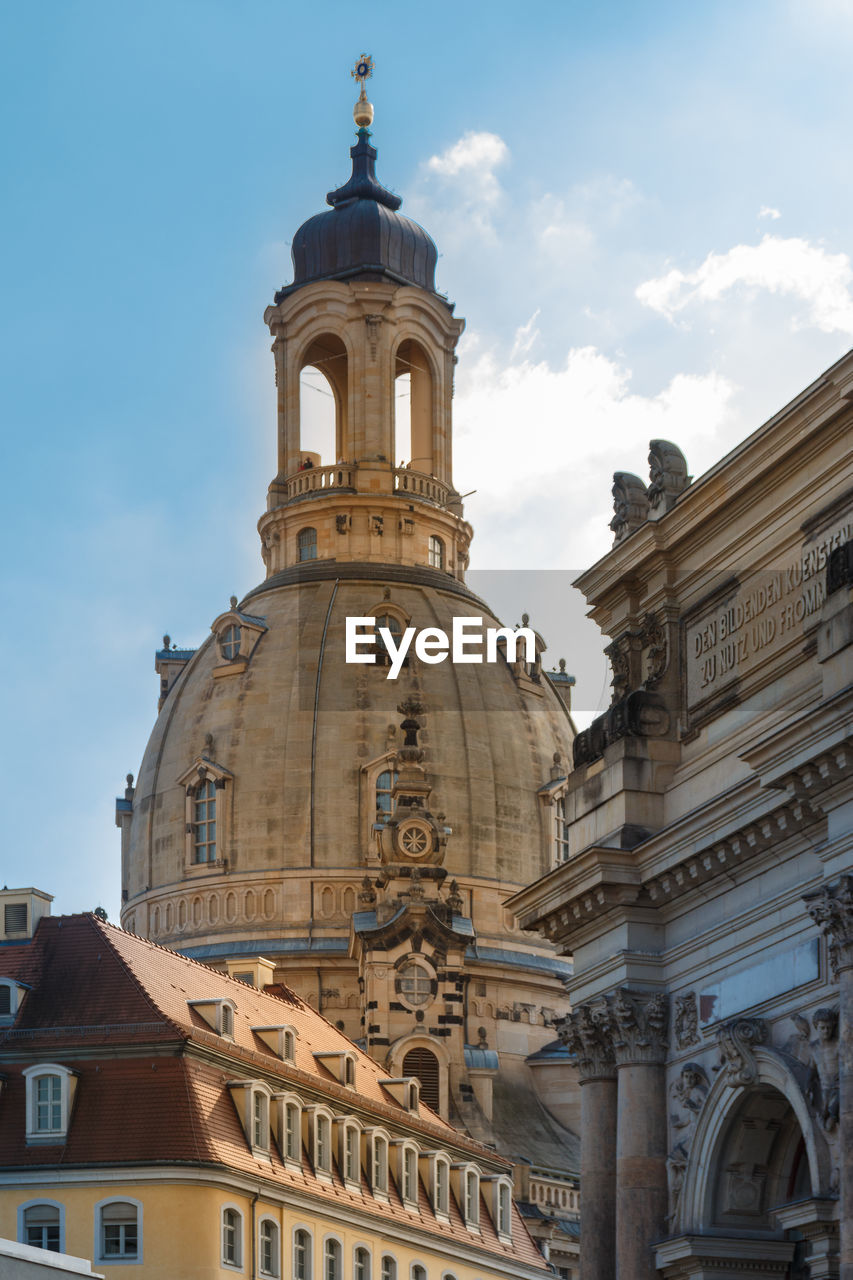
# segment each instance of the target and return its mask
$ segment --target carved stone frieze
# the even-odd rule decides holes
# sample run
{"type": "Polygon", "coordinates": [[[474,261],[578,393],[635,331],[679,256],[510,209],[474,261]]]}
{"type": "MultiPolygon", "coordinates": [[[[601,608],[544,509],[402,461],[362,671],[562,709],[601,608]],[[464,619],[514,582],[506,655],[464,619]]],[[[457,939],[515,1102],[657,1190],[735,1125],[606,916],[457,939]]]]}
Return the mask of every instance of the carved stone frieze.
{"type": "Polygon", "coordinates": [[[834,882],[824,885],[818,890],[805,896],[806,909],[814,922],[821,928],[828,940],[830,964],[836,979],[842,971],[853,967],[853,875],[848,874],[834,882]]]}
{"type": "Polygon", "coordinates": [[[700,1038],[698,1030],[698,1006],[695,992],[691,991],[675,998],[675,1007],[674,1028],[676,1045],[678,1049],[684,1049],[699,1043],[700,1038]]]}
{"type": "Polygon", "coordinates": [[[612,703],[616,703],[628,693],[630,686],[630,669],[629,658],[630,638],[625,635],[619,637],[605,648],[605,653],[610,662],[613,675],[611,682],[612,694],[612,703]]]}
{"type": "Polygon", "coordinates": [[[663,624],[654,614],[648,613],[644,620],[641,636],[643,648],[645,652],[645,689],[655,689],[665,674],[668,663],[668,644],[663,624]]]}
{"type": "Polygon", "coordinates": [[[764,1044],[768,1039],[768,1028],[764,1019],[754,1018],[733,1019],[717,1029],[717,1040],[721,1055],[721,1064],[726,1082],[733,1087],[751,1084],[757,1079],[758,1069],[753,1050],[755,1046],[764,1044]]]}
{"type": "Polygon", "coordinates": [[[613,1049],[613,1028],[611,1012],[605,999],[580,1005],[561,1022],[556,1024],[561,1041],[576,1055],[581,1084],[594,1080],[615,1078],[616,1067],[613,1049]]]}
{"type": "Polygon", "coordinates": [[[661,992],[641,992],[621,987],[609,1000],[614,1027],[613,1041],[615,1058],[618,1066],[646,1063],[664,1063],[668,1046],[669,1010],[669,999],[661,992]]]}

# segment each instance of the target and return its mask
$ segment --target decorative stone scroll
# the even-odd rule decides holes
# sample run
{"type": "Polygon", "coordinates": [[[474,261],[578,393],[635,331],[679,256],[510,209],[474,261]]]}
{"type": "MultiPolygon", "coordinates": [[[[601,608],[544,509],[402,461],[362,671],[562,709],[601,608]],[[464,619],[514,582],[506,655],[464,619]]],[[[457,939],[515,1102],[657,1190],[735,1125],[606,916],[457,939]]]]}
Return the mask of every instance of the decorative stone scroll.
{"type": "Polygon", "coordinates": [[[668,1046],[669,1004],[667,997],[661,992],[650,993],[634,991],[628,988],[620,988],[611,999],[610,1006],[614,1024],[614,1054],[618,1066],[645,1063],[659,1064],[665,1062],[668,1046]]]}
{"type": "Polygon", "coordinates": [[[674,506],[679,495],[689,486],[691,479],[687,472],[687,463],[681,450],[671,442],[659,439],[650,441],[650,450],[648,458],[650,469],[650,485],[648,491],[648,503],[653,518],[663,515],[674,506]]]}
{"type": "Polygon", "coordinates": [[[750,1019],[734,1019],[717,1029],[717,1040],[721,1055],[721,1063],[726,1083],[733,1087],[740,1085],[749,1085],[757,1079],[758,1069],[753,1050],[755,1046],[764,1044],[768,1039],[768,1030],[766,1022],[760,1018],[750,1019]]]}
{"type": "Polygon", "coordinates": [[[581,1085],[593,1080],[614,1078],[616,1067],[613,1049],[613,1028],[611,1012],[605,999],[580,1005],[556,1026],[561,1040],[576,1055],[581,1085]]]}
{"type": "Polygon", "coordinates": [[[806,908],[813,921],[819,926],[827,938],[831,968],[836,979],[843,970],[853,968],[853,875],[848,874],[804,897],[806,908]]]}
{"type": "Polygon", "coordinates": [[[616,472],[613,477],[612,493],[614,501],[614,515],[608,526],[614,531],[614,546],[649,519],[649,505],[646,487],[642,480],[632,473],[616,472]]]}

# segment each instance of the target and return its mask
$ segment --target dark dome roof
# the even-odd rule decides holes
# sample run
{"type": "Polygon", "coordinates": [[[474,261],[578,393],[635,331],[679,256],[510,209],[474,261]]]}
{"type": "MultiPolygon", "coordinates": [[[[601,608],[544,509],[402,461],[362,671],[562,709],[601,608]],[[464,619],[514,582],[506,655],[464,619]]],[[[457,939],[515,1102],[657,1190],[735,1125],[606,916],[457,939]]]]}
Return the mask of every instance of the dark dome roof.
{"type": "Polygon", "coordinates": [[[389,279],[396,283],[411,284],[435,292],[434,274],[437,257],[436,246],[424,228],[397,212],[403,201],[382,186],[375,177],[376,150],[369,144],[369,131],[360,128],[358,142],[350,151],[353,164],[351,177],[345,185],[327,195],[326,200],[332,209],[311,218],[297,230],[292,243],[294,281],[274,295],[276,303],[300,286],[320,279],[389,279]]]}

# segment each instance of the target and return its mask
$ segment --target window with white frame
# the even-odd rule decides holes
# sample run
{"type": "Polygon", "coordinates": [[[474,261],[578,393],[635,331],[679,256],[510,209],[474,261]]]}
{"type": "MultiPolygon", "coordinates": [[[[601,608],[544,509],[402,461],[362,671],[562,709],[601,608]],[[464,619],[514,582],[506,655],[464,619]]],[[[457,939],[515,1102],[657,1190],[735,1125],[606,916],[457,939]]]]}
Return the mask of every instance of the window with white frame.
{"type": "Polygon", "coordinates": [[[423,1265],[415,1263],[411,1265],[410,1274],[410,1280],[427,1280],[427,1271],[423,1265]]]}
{"type": "Polygon", "coordinates": [[[215,862],[217,857],[216,830],[216,789],[214,779],[206,778],[198,784],[193,801],[193,862],[198,863],[215,862]]]}
{"type": "Polygon", "coordinates": [[[449,1216],[449,1201],[450,1161],[439,1155],[435,1161],[434,1188],[434,1202],[433,1207],[435,1213],[444,1216],[449,1216]]]}
{"type": "Polygon", "coordinates": [[[366,1247],[360,1246],[354,1250],[353,1271],[353,1280],[371,1280],[371,1256],[369,1251],[366,1247]]]}
{"type": "Polygon", "coordinates": [[[271,1218],[265,1217],[260,1220],[259,1233],[259,1247],[258,1251],[260,1274],[265,1277],[280,1277],[280,1247],[279,1242],[280,1236],[278,1224],[271,1218]]]}
{"type": "Polygon", "coordinates": [[[339,1121],[341,1127],[340,1138],[340,1152],[339,1161],[341,1174],[345,1182],[354,1186],[360,1184],[361,1175],[360,1164],[360,1125],[348,1117],[339,1121]]]}
{"type": "Polygon", "coordinates": [[[397,1261],[392,1255],[384,1254],[381,1260],[381,1280],[397,1280],[397,1261]]]}
{"type": "Polygon", "coordinates": [[[23,1071],[26,1087],[26,1136],[28,1144],[64,1142],[67,1136],[71,1105],[76,1081],[75,1073],[60,1064],[40,1064],[27,1068],[23,1071]]]}
{"type": "Polygon", "coordinates": [[[332,1122],[331,1115],[327,1111],[312,1107],[307,1109],[310,1152],[315,1174],[323,1176],[328,1180],[332,1167],[332,1122]]]}
{"type": "Polygon", "coordinates": [[[225,1207],[222,1211],[222,1263],[227,1266],[238,1268],[242,1266],[242,1238],[243,1220],[240,1211],[232,1207],[225,1207]]]}
{"type": "Polygon", "coordinates": [[[327,1238],[324,1244],[323,1280],[343,1280],[342,1273],[342,1247],[339,1241],[333,1238],[327,1238]]]}
{"type": "Polygon", "coordinates": [[[20,1242],[36,1248],[59,1253],[63,1249],[62,1231],[62,1206],[54,1202],[36,1202],[23,1205],[19,1213],[19,1236],[20,1242]]]}
{"type": "Polygon", "coordinates": [[[406,1005],[415,1008],[423,1007],[431,1002],[437,990],[437,984],[433,972],[422,963],[410,959],[399,968],[395,980],[396,991],[406,1005]]]}
{"type": "Polygon", "coordinates": [[[312,1280],[312,1237],[308,1231],[302,1228],[294,1230],[293,1241],[293,1280],[312,1280]]]}
{"type": "Polygon", "coordinates": [[[371,1187],[374,1194],[384,1198],[388,1196],[388,1162],[389,1144],[388,1135],[383,1132],[371,1131],[368,1136],[368,1146],[371,1187]]]}
{"type": "Polygon", "coordinates": [[[444,569],[444,545],[441,539],[434,535],[430,535],[429,540],[429,566],[439,569],[444,569]]]}
{"type": "Polygon", "coordinates": [[[276,1095],[274,1102],[277,1120],[277,1135],[280,1153],[286,1164],[301,1166],[302,1146],[302,1108],[299,1099],[293,1095],[276,1095]]]}
{"type": "Polygon", "coordinates": [[[511,1188],[507,1182],[499,1181],[497,1191],[497,1216],[496,1227],[499,1235],[511,1236],[511,1188]]]}
{"type": "Polygon", "coordinates": [[[466,1226],[475,1227],[479,1225],[479,1177],[476,1171],[468,1168],[464,1175],[464,1214],[466,1226]]]}
{"type": "Polygon", "coordinates": [[[256,1088],[253,1092],[252,1103],[252,1146],[268,1152],[270,1144],[269,1117],[269,1100],[267,1094],[256,1088]]]}
{"type": "Polygon", "coordinates": [[[226,1001],[222,1001],[219,1006],[219,1032],[224,1038],[233,1039],[234,1033],[234,1006],[226,1001]]]}
{"type": "Polygon", "coordinates": [[[418,1198],[418,1155],[417,1150],[413,1145],[403,1144],[400,1150],[399,1189],[401,1197],[404,1203],[410,1206],[417,1206],[418,1198]]]}
{"type": "Polygon", "coordinates": [[[396,771],[386,769],[379,774],[376,781],[375,792],[376,821],[385,823],[394,811],[394,803],[393,790],[397,777],[396,771]]]}
{"type": "Polygon", "coordinates": [[[100,1203],[97,1209],[98,1237],[98,1262],[114,1262],[141,1261],[141,1241],[140,1206],[137,1202],[119,1199],[100,1203]]]}

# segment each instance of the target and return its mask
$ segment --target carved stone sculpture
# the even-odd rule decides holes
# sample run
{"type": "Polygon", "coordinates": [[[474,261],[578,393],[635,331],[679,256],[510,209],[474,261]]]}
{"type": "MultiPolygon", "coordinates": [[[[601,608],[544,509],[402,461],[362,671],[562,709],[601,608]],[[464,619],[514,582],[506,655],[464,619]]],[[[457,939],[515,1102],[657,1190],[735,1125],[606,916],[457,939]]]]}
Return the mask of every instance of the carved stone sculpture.
{"type": "Polygon", "coordinates": [[[590,1080],[612,1078],[615,1074],[615,1062],[613,1050],[613,1031],[611,1015],[606,1001],[602,1000],[580,1005],[561,1022],[556,1025],[561,1041],[577,1056],[577,1063],[582,1083],[590,1080]]]}
{"type": "Polygon", "coordinates": [[[670,1111],[669,1116],[672,1144],[667,1161],[671,1221],[675,1216],[697,1122],[709,1089],[709,1081],[704,1069],[692,1061],[683,1067],[678,1078],[670,1087],[670,1111]]]}
{"type": "Polygon", "coordinates": [[[677,1048],[682,1049],[689,1047],[698,1043],[700,1038],[698,1031],[698,1006],[695,993],[691,991],[675,998],[675,1016],[674,1021],[675,1039],[677,1048]]]}
{"type": "Polygon", "coordinates": [[[757,1078],[758,1068],[754,1053],[754,1047],[765,1043],[768,1038],[768,1029],[765,1020],[744,1018],[730,1021],[719,1028],[717,1032],[718,1045],[721,1053],[721,1063],[727,1083],[732,1086],[752,1084],[757,1078]]]}
{"type": "Polygon", "coordinates": [[[691,481],[684,456],[677,446],[666,440],[652,440],[649,447],[650,485],[648,491],[648,500],[651,511],[655,517],[663,515],[674,506],[679,494],[687,488],[691,481]]]}
{"type": "Polygon", "coordinates": [[[853,875],[847,874],[837,881],[823,886],[818,890],[805,896],[806,909],[814,922],[820,926],[828,940],[830,962],[833,974],[837,978],[841,970],[853,967],[853,875]]]}
{"type": "Polygon", "coordinates": [[[668,647],[664,626],[654,614],[648,613],[644,620],[641,639],[645,653],[645,677],[644,684],[646,689],[655,689],[666,671],[668,660],[668,647]]]}
{"type": "Polygon", "coordinates": [[[609,526],[614,532],[614,544],[618,544],[622,539],[639,527],[648,519],[649,511],[648,499],[646,487],[640,478],[631,473],[615,472],[613,478],[612,494],[614,501],[614,514],[609,526]]]}
{"type": "Polygon", "coordinates": [[[819,1008],[813,1016],[812,1023],[818,1037],[810,1043],[812,1073],[808,1088],[808,1097],[818,1114],[823,1128],[828,1133],[834,1132],[838,1126],[839,1112],[839,1069],[838,1010],[833,1008],[819,1008]]]}

